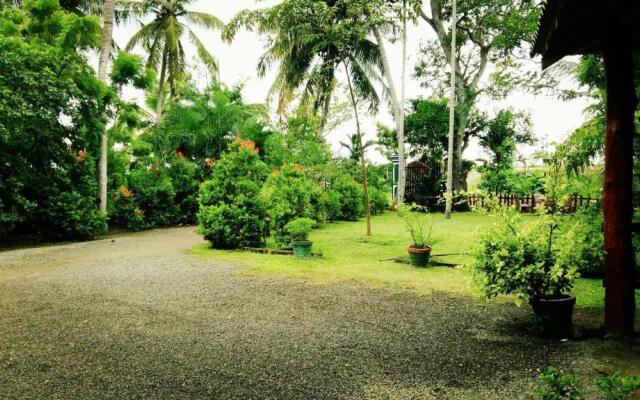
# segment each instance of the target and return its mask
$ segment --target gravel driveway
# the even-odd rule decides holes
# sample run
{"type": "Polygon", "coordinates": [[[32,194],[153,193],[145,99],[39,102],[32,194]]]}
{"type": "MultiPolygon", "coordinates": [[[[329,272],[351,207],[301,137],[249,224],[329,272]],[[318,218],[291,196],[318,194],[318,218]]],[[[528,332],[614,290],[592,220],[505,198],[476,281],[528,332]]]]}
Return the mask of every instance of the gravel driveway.
{"type": "MultiPolygon", "coordinates": [[[[188,255],[188,249],[203,241],[190,227],[129,234],[99,241],[1,252],[0,257],[0,399],[530,399],[535,391],[537,370],[553,364],[569,369],[586,381],[599,373],[617,369],[640,374],[640,347],[637,343],[595,339],[558,342],[540,340],[529,332],[528,310],[440,293],[422,297],[352,284],[320,285],[291,280],[241,276],[233,273],[240,267],[188,255]]],[[[598,311],[580,310],[576,320],[585,327],[593,327],[599,319],[598,311]]]]}

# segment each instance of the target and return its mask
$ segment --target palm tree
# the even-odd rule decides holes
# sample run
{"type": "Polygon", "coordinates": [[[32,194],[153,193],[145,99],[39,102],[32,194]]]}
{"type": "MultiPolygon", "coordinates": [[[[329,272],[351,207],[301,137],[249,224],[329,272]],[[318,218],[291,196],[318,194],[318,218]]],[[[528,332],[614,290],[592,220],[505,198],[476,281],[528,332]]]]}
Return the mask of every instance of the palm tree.
{"type": "MultiPolygon", "coordinates": [[[[359,137],[357,133],[353,134],[348,136],[348,142],[339,141],[341,147],[345,148],[349,153],[349,159],[356,161],[358,161],[362,152],[360,151],[359,137]]],[[[376,142],[370,140],[365,142],[363,146],[365,151],[376,144],[376,142]]]]}
{"type": "MultiPolygon", "coordinates": [[[[103,6],[102,18],[103,22],[103,27],[100,45],[98,72],[98,77],[106,86],[107,82],[107,66],[113,42],[112,36],[115,17],[115,0],[105,0],[103,6]]],[[[99,190],[99,208],[102,213],[107,213],[107,203],[108,169],[107,161],[108,157],[108,134],[106,128],[101,134],[98,182],[99,190]]]]}
{"type": "Polygon", "coordinates": [[[138,45],[145,49],[148,54],[147,65],[159,72],[156,112],[156,121],[160,121],[164,104],[165,83],[169,84],[171,97],[175,96],[177,91],[177,84],[185,77],[185,55],[182,41],[183,37],[187,36],[196,49],[198,57],[216,78],[218,71],[218,63],[198,37],[187,24],[208,29],[224,30],[224,23],[212,14],[190,11],[186,8],[194,0],[132,0],[126,5],[127,10],[137,15],[154,15],[153,20],[142,26],[140,30],[133,35],[126,47],[127,52],[138,45]]]}
{"type": "Polygon", "coordinates": [[[286,0],[276,6],[254,11],[246,10],[237,15],[229,24],[225,32],[225,39],[230,40],[241,27],[260,32],[269,36],[269,44],[258,65],[258,72],[262,77],[273,63],[279,63],[276,79],[270,91],[278,94],[278,108],[280,112],[295,98],[294,93],[301,91],[299,107],[319,116],[322,129],[326,121],[331,100],[336,84],[340,67],[344,67],[356,121],[367,213],[367,234],[371,235],[370,208],[359,114],[357,109],[358,99],[368,101],[372,110],[376,108],[380,101],[374,83],[381,83],[382,62],[378,46],[367,37],[363,22],[363,16],[354,15],[347,3],[333,0],[286,0]]]}

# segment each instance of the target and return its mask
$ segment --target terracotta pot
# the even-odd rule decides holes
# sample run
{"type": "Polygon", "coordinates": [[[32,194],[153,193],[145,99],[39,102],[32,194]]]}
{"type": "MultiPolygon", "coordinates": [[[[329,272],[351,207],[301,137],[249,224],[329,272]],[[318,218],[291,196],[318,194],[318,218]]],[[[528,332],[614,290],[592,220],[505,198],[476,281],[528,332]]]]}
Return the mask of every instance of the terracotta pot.
{"type": "Polygon", "coordinates": [[[429,262],[431,250],[431,247],[427,246],[421,247],[415,247],[412,245],[408,247],[409,258],[411,265],[418,267],[426,267],[429,262]]]}

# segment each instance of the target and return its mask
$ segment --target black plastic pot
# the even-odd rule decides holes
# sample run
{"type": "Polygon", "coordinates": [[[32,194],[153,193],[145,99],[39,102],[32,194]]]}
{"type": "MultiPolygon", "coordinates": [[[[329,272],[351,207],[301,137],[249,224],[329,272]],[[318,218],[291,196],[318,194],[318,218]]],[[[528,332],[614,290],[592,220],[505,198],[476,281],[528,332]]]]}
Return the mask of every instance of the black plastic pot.
{"type": "Polygon", "coordinates": [[[531,298],[529,302],[533,309],[534,314],[537,316],[540,322],[543,336],[550,338],[560,339],[572,337],[572,320],[573,312],[576,301],[575,297],[568,295],[558,295],[556,296],[546,296],[535,298],[531,298]]]}

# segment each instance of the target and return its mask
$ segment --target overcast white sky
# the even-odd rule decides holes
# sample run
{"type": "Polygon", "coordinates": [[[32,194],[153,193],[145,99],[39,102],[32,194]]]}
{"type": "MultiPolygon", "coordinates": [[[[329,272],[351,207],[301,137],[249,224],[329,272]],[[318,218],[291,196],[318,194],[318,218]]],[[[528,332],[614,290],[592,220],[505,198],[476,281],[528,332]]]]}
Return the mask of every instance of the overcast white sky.
{"type": "MultiPolygon", "coordinates": [[[[219,60],[221,81],[227,85],[244,84],[244,97],[248,103],[264,103],[272,80],[272,76],[261,79],[257,76],[256,69],[257,62],[264,49],[264,40],[253,33],[241,31],[232,44],[223,43],[218,33],[194,29],[208,49],[219,60]]],[[[559,141],[584,121],[583,110],[587,104],[583,99],[565,102],[553,97],[543,96],[534,96],[524,93],[514,93],[505,101],[497,102],[493,101],[483,102],[482,108],[490,112],[500,108],[508,107],[530,112],[534,125],[534,134],[543,142],[559,141]]],[[[279,2],[276,0],[195,0],[189,9],[214,14],[226,22],[242,9],[264,7],[279,2]]],[[[412,71],[420,44],[424,40],[433,37],[430,28],[423,23],[409,29],[408,53],[409,55],[408,70],[412,71]]],[[[365,135],[367,139],[375,139],[375,124],[377,120],[392,127],[393,120],[387,110],[381,107],[381,111],[377,116],[365,116],[365,135]]],[[[327,138],[335,153],[340,154],[339,141],[354,131],[354,124],[350,122],[328,134],[327,138]]],[[[400,77],[401,61],[401,45],[387,43],[387,50],[392,61],[391,69],[395,77],[400,77]]],[[[137,23],[127,26],[119,26],[115,29],[114,38],[119,46],[124,47],[133,33],[138,29],[137,23]]],[[[409,79],[406,90],[407,100],[426,95],[426,91],[415,79],[409,79]]],[[[473,159],[483,156],[477,145],[472,144],[465,154],[466,158],[473,159]]],[[[372,150],[368,155],[373,161],[384,161],[383,157],[372,150]]],[[[139,99],[140,95],[132,91],[125,94],[132,99],[139,99]]],[[[531,149],[520,149],[526,153],[531,149]]]]}

